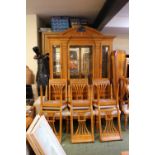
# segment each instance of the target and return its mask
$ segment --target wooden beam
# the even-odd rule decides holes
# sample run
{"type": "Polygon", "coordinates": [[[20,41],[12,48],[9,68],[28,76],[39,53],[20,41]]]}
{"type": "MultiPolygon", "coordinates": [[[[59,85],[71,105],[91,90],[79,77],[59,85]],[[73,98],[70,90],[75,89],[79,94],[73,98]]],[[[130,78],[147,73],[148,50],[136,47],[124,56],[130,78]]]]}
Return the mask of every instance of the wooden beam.
{"type": "Polygon", "coordinates": [[[94,21],[94,24],[93,22],[92,27],[97,29],[99,30],[103,29],[103,28],[112,18],[114,16],[118,13],[121,9],[129,0],[106,0],[106,1],[103,6],[99,13],[94,21]]]}

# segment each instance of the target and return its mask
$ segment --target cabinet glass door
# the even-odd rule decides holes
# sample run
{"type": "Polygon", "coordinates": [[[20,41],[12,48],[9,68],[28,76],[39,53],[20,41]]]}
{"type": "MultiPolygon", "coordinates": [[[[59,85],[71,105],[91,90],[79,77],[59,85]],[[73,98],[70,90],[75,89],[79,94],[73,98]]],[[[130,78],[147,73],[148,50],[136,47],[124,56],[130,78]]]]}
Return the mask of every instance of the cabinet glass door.
{"type": "Polygon", "coordinates": [[[82,47],[81,50],[81,76],[84,77],[88,77],[88,74],[89,76],[92,72],[92,52],[90,47],[82,47]]]}
{"type": "Polygon", "coordinates": [[[102,46],[102,78],[107,78],[108,76],[108,56],[109,46],[102,46]]]}
{"type": "Polygon", "coordinates": [[[79,77],[80,71],[80,65],[79,61],[80,57],[79,59],[80,49],[77,47],[74,47],[70,48],[70,77],[73,78],[79,77]]]}
{"type": "Polygon", "coordinates": [[[71,48],[70,46],[70,78],[87,78],[91,73],[92,75],[92,48],[90,47],[81,47],[81,46],[79,47],[75,46],[77,47],[72,46],[71,48]]]}
{"type": "Polygon", "coordinates": [[[57,46],[53,47],[53,78],[60,78],[61,76],[61,71],[60,56],[60,46],[57,46]]]}

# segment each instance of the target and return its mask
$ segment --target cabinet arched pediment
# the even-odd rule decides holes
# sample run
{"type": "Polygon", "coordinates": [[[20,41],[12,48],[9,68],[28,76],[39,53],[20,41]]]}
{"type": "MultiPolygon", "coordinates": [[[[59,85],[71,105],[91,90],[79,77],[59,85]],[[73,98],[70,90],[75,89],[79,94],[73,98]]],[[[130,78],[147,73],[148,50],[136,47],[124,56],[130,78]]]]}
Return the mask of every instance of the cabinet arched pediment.
{"type": "Polygon", "coordinates": [[[83,38],[93,38],[94,40],[94,38],[98,39],[96,38],[101,39],[111,39],[115,37],[113,36],[106,36],[104,35],[100,32],[95,29],[85,26],[81,27],[71,28],[67,30],[62,33],[60,33],[61,38],[62,37],[73,38],[78,38],[76,37],[83,38]]]}

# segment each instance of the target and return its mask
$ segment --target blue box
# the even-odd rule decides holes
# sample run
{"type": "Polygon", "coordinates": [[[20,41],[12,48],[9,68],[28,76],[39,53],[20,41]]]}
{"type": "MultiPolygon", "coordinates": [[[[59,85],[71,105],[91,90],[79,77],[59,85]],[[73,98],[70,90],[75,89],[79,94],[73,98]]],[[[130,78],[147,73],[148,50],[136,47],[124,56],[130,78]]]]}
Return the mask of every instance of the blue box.
{"type": "Polygon", "coordinates": [[[51,19],[51,27],[52,31],[57,32],[63,31],[69,28],[69,17],[63,16],[53,16],[51,19]]]}

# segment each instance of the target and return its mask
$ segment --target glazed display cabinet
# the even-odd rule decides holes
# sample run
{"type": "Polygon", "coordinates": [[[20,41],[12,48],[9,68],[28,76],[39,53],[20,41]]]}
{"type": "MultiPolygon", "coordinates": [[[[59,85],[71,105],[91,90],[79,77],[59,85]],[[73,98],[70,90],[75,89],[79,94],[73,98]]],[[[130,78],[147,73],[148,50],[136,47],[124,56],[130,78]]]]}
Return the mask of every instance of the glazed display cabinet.
{"type": "Polygon", "coordinates": [[[112,36],[106,36],[94,29],[89,27],[80,27],[78,28],[71,28],[63,32],[42,32],[42,49],[43,53],[49,53],[50,59],[50,78],[65,78],[69,80],[70,79],[81,78],[86,78],[90,77],[95,78],[110,78],[111,75],[110,70],[111,65],[110,62],[110,56],[112,49],[112,42],[114,37],[112,36]]]}

